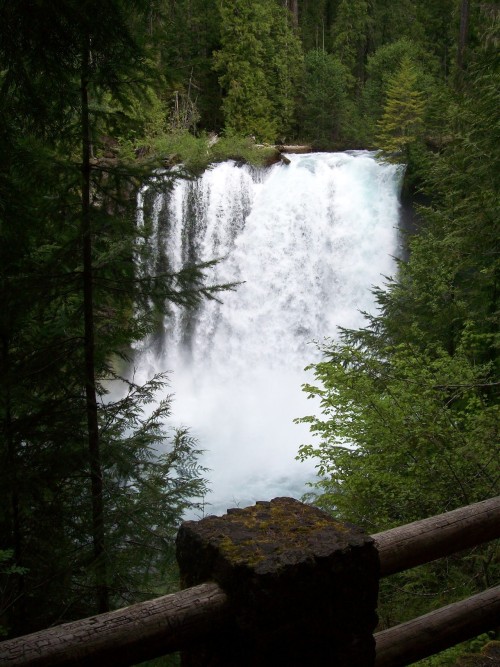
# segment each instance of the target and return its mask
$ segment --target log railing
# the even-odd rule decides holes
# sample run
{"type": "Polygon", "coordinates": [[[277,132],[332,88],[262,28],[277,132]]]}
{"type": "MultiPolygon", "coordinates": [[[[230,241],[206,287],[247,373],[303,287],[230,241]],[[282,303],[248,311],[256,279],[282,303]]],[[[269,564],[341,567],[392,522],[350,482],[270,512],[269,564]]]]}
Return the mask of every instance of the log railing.
{"type": "Polygon", "coordinates": [[[500,585],[462,601],[448,605],[425,615],[376,634],[376,667],[403,667],[494,628],[500,621],[500,585]]]}
{"type": "MultiPolygon", "coordinates": [[[[229,514],[221,518],[209,517],[199,522],[188,522],[187,556],[181,554],[181,573],[188,585],[200,577],[207,582],[192,586],[177,593],[115,611],[66,624],[0,643],[0,665],[7,667],[43,667],[99,665],[125,666],[180,650],[185,651],[184,664],[190,667],[207,664],[224,665],[234,664],[234,655],[214,659],[214,650],[226,645],[235,632],[240,634],[236,642],[241,642],[241,628],[236,629],[235,618],[238,614],[232,595],[209,578],[228,580],[231,589],[230,575],[222,574],[221,563],[232,559],[240,583],[243,562],[251,551],[252,568],[267,581],[278,572],[281,578],[284,563],[290,563],[296,576],[301,558],[317,564],[333,558],[329,571],[344,567],[339,559],[347,553],[349,559],[355,559],[362,549],[370,550],[375,542],[380,562],[379,576],[383,577],[500,537],[500,496],[424,520],[379,533],[363,541],[356,532],[346,535],[346,527],[294,501],[289,501],[295,525],[282,513],[289,511],[283,498],[229,514]],[[218,548],[209,532],[214,528],[210,522],[218,521],[217,536],[222,528],[235,525],[242,544],[236,544],[230,531],[222,539],[223,556],[208,556],[195,566],[190,562],[200,540],[207,539],[208,555],[218,548]],[[291,533],[284,541],[288,553],[284,556],[273,547],[277,523],[291,533]],[[248,535],[265,525],[265,531],[249,543],[248,535]],[[214,577],[203,571],[211,557],[214,577]],[[340,540],[334,553],[325,542],[340,540]],[[211,647],[210,658],[203,662],[207,641],[211,647]],[[306,532],[312,526],[314,541],[306,532]],[[196,535],[194,541],[189,536],[189,531],[196,535]]],[[[463,601],[447,606],[406,623],[375,634],[376,655],[350,658],[343,647],[335,664],[384,667],[404,666],[500,625],[500,585],[463,601]]],[[[280,664],[275,655],[271,659],[247,664],[280,664]]],[[[324,664],[319,657],[302,664],[324,664]]],[[[348,574],[341,573],[339,581],[348,580],[348,574]]],[[[265,649],[272,652],[275,648],[265,643],[265,649]]],[[[315,633],[314,644],[322,645],[315,633]]]]}

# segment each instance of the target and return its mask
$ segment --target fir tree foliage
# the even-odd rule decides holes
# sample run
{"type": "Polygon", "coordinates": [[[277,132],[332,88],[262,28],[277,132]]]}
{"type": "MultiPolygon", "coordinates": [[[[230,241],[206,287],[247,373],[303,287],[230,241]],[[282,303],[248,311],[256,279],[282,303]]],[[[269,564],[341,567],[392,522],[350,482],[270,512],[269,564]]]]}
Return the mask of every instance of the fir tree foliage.
{"type": "Polygon", "coordinates": [[[318,500],[322,505],[373,532],[431,515],[440,507],[449,508],[468,504],[495,494],[497,481],[494,473],[497,443],[492,439],[499,421],[499,406],[488,401],[488,388],[492,381],[490,365],[473,364],[466,354],[467,336],[453,356],[441,349],[422,349],[410,343],[383,344],[383,333],[345,331],[339,344],[329,344],[324,350],[325,359],[314,367],[320,386],[308,385],[304,388],[311,397],[318,396],[324,416],[304,418],[320,441],[317,446],[311,445],[302,448],[301,455],[319,457],[319,473],[323,478],[318,487],[322,492],[318,500]]]}
{"type": "Polygon", "coordinates": [[[166,582],[164,574],[170,559],[174,527],[193,496],[203,492],[202,471],[196,464],[197,446],[186,432],[167,434],[164,420],[169,414],[169,403],[161,404],[148,416],[144,411],[164,383],[160,377],[143,387],[131,386],[125,398],[114,403],[105,399],[107,386],[115,379],[112,355],[125,356],[130,344],[152,330],[154,315],[149,308],[133,309],[147,290],[159,300],[191,305],[218,289],[206,285],[203,267],[188,267],[178,275],[167,272],[141,279],[136,275],[133,258],[146,250],[136,235],[133,191],[150,170],[106,155],[111,141],[129,140],[151,130],[150,115],[136,106],[142,90],[144,102],[153,96],[153,61],[141,18],[147,8],[139,3],[89,3],[5,3],[0,7],[2,111],[0,174],[1,209],[0,280],[1,393],[0,504],[0,549],[12,554],[12,564],[2,572],[1,614],[8,631],[18,634],[106,609],[158,591],[166,582]]]}
{"type": "Polygon", "coordinates": [[[369,43],[372,24],[369,2],[362,0],[341,0],[337,9],[335,23],[332,27],[332,45],[333,51],[358,81],[363,82],[365,61],[369,43]]]}
{"type": "Polygon", "coordinates": [[[348,89],[351,78],[349,72],[336,56],[327,53],[321,50],[312,50],[305,56],[305,71],[303,87],[303,102],[301,111],[302,119],[302,134],[317,147],[329,146],[343,135],[343,131],[349,120],[349,111],[353,110],[348,106],[348,89]]]}
{"type": "MultiPolygon", "coordinates": [[[[340,331],[339,340],[323,345],[323,360],[312,367],[317,379],[304,387],[310,397],[320,402],[322,414],[301,419],[311,426],[313,441],[301,448],[300,457],[316,457],[320,479],[310,499],[337,515],[362,525],[372,533],[499,494],[498,440],[500,423],[498,269],[498,203],[499,199],[497,123],[492,122],[499,104],[499,71],[490,46],[484,44],[469,62],[465,88],[458,93],[447,117],[448,146],[438,154],[425,157],[425,189],[432,203],[421,209],[420,231],[409,240],[410,260],[399,263],[397,276],[375,292],[379,311],[374,315],[367,315],[364,329],[340,331]]],[[[383,626],[398,623],[430,610],[422,603],[432,600],[436,607],[493,585],[499,576],[498,545],[494,543],[398,576],[382,585],[380,615],[383,626]]],[[[413,98],[408,93],[402,102],[412,102],[413,98]]],[[[396,143],[387,145],[390,150],[399,149],[396,143]]],[[[437,658],[432,664],[447,664],[437,658]]]]}
{"type": "Polygon", "coordinates": [[[367,75],[366,83],[363,89],[361,102],[364,114],[373,121],[368,127],[372,135],[376,133],[376,121],[380,119],[384,110],[389,82],[394,78],[400,68],[404,58],[408,59],[412,64],[417,76],[416,84],[419,90],[425,91],[427,101],[435,93],[437,86],[435,79],[430,73],[432,69],[432,62],[416,41],[405,37],[383,45],[368,57],[366,69],[367,75]]]}
{"type": "Polygon", "coordinates": [[[418,89],[418,74],[414,65],[408,57],[404,57],[395,75],[388,81],[386,99],[382,116],[378,123],[378,134],[376,139],[380,148],[386,153],[404,153],[408,146],[418,141],[422,134],[423,122],[425,110],[425,103],[422,91],[418,89]]]}
{"type": "Polygon", "coordinates": [[[215,68],[220,73],[219,81],[225,92],[223,104],[226,130],[230,133],[255,136],[258,141],[274,142],[279,132],[287,133],[293,123],[293,97],[294,83],[300,74],[301,58],[300,42],[291,27],[289,13],[282,6],[260,0],[250,3],[239,0],[220,0],[219,5],[221,20],[221,48],[215,53],[215,68]]]}
{"type": "Polygon", "coordinates": [[[109,584],[115,607],[131,604],[138,599],[149,599],[167,586],[177,585],[170,580],[174,571],[174,544],[180,518],[187,509],[193,511],[200,507],[207,488],[203,475],[207,471],[196,462],[200,452],[195,441],[186,429],[168,429],[165,424],[171,415],[172,397],[158,398],[166,393],[167,381],[165,375],[157,375],[144,385],[137,385],[129,380],[122,380],[128,388],[122,399],[102,404],[101,417],[101,431],[103,443],[103,467],[105,483],[106,509],[105,524],[107,528],[106,544],[113,566],[109,584]]]}

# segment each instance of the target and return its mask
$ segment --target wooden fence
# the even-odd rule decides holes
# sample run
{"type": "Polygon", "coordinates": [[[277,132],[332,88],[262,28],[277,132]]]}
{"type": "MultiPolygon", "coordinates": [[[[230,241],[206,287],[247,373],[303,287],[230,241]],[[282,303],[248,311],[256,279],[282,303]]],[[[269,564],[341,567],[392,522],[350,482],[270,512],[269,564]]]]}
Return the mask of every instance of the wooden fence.
{"type": "Polygon", "coordinates": [[[335,660],[332,664],[356,667],[397,667],[409,664],[500,625],[500,586],[373,635],[378,579],[500,537],[500,496],[368,537],[352,526],[338,523],[320,511],[289,499],[279,499],[240,510],[231,510],[223,517],[212,517],[183,524],[178,540],[181,575],[187,588],[174,594],[0,643],[0,665],[22,667],[89,665],[126,666],[179,650],[183,651],[183,665],[190,667],[205,665],[318,665],[335,660]],[[234,661],[238,651],[249,656],[234,661]],[[249,595],[242,588],[255,587],[249,595]],[[255,613],[246,609],[256,603],[255,613]],[[267,630],[271,639],[261,640],[267,630]],[[314,618],[309,625],[309,607],[314,618]],[[334,577],[325,584],[323,577],[334,577]],[[307,663],[302,652],[307,651],[307,663]]]}

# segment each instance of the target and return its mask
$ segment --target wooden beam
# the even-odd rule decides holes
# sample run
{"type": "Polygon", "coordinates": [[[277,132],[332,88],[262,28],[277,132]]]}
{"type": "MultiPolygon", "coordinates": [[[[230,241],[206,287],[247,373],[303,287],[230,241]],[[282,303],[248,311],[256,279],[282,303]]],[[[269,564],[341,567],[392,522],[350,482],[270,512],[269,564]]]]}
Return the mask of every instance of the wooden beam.
{"type": "Polygon", "coordinates": [[[0,664],[4,667],[61,667],[71,665],[82,667],[101,665],[124,667],[172,652],[201,641],[209,635],[213,636],[229,618],[229,606],[226,594],[214,583],[206,583],[180,592],[111,612],[73,622],[0,643],[0,664]]]}
{"type": "MultiPolygon", "coordinates": [[[[226,628],[231,619],[228,597],[216,583],[205,583],[183,591],[115,611],[84,619],[13,639],[0,642],[0,665],[7,667],[58,667],[76,665],[83,667],[103,664],[123,667],[201,643],[208,637],[226,628]]],[[[382,577],[395,573],[495,538],[500,537],[500,496],[434,517],[373,535],[379,551],[382,577]]],[[[483,622],[474,620],[481,613],[476,610],[469,626],[446,620],[457,630],[445,633],[449,646],[485,630],[483,622]]],[[[389,645],[391,636],[397,638],[402,628],[410,628],[410,634],[416,631],[415,623],[422,628],[425,620],[446,611],[447,607],[376,636],[381,657],[389,645]]],[[[496,624],[500,624],[500,590],[496,588],[496,607],[490,599],[491,590],[462,603],[466,617],[470,614],[468,605],[475,599],[487,609],[496,609],[496,624]]],[[[377,665],[409,664],[404,662],[378,663],[377,665]]],[[[417,643],[427,645],[423,635],[417,643]]],[[[441,649],[433,647],[425,656],[441,649]]],[[[403,644],[412,644],[405,638],[403,644]]]]}
{"type": "Polygon", "coordinates": [[[500,585],[460,602],[449,605],[415,619],[376,634],[376,656],[375,667],[403,667],[492,629],[500,624],[500,585]]]}
{"type": "Polygon", "coordinates": [[[500,538],[500,496],[490,499],[423,520],[418,521],[373,535],[379,551],[381,570],[381,578],[451,554],[496,538],[500,538]]]}

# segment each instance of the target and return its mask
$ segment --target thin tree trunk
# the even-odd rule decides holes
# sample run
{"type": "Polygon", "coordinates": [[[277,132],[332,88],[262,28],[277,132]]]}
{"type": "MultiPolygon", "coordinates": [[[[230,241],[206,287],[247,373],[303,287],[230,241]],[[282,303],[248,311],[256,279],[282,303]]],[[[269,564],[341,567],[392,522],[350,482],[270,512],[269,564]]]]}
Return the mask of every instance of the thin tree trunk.
{"type": "Polygon", "coordinates": [[[298,20],[299,15],[298,4],[298,0],[283,0],[283,6],[291,12],[293,19],[293,25],[297,28],[299,23],[298,20]]]}
{"type": "MultiPolygon", "coordinates": [[[[22,536],[20,512],[20,501],[18,487],[18,467],[12,425],[10,382],[10,356],[9,343],[6,336],[2,336],[2,346],[1,373],[5,379],[4,392],[4,434],[7,451],[7,458],[8,478],[10,486],[11,527],[14,550],[14,562],[16,566],[22,566],[23,551],[22,546],[22,536]]],[[[25,579],[23,573],[18,573],[13,576],[14,586],[14,597],[19,599],[16,627],[24,631],[25,607],[25,579]]]]}
{"type": "Polygon", "coordinates": [[[458,76],[461,78],[464,69],[465,53],[467,45],[468,37],[469,11],[470,0],[461,0],[460,15],[460,26],[459,41],[457,59],[458,76]]]}
{"type": "Polygon", "coordinates": [[[107,583],[107,569],[105,553],[103,483],[98,422],[95,371],[95,353],[93,299],[92,245],[91,222],[91,167],[90,163],[91,145],[88,92],[90,65],[90,41],[87,37],[83,47],[81,77],[82,184],[81,225],[83,260],[84,335],[85,381],[87,423],[88,429],[88,446],[92,501],[92,537],[94,551],[97,607],[100,614],[109,610],[109,593],[107,583]]]}

